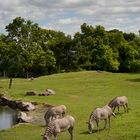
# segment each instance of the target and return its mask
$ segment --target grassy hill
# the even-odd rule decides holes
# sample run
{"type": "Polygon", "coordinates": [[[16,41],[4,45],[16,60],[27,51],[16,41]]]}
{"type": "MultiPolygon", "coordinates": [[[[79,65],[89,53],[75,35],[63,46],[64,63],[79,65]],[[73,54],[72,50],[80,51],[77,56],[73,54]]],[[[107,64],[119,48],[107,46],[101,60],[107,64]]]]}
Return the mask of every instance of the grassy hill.
{"type": "MultiPolygon", "coordinates": [[[[76,123],[74,133],[74,139],[77,140],[136,140],[140,140],[140,90],[140,74],[132,74],[110,73],[106,72],[86,71],[82,72],[78,72],[57,74],[36,78],[32,81],[25,79],[20,79],[18,78],[13,80],[12,89],[8,90],[8,79],[0,79],[0,85],[2,90],[9,96],[15,99],[22,99],[26,101],[35,101],[39,103],[46,103],[50,104],[55,105],[65,104],[68,109],[68,113],[76,118],[76,123]],[[120,114],[115,118],[111,117],[111,128],[96,133],[90,134],[87,133],[87,125],[86,123],[92,110],[97,107],[101,107],[107,104],[110,100],[116,96],[120,96],[125,94],[129,100],[129,113],[123,113],[123,108],[120,109],[121,114],[120,114]],[[34,90],[40,93],[49,88],[53,89],[56,93],[56,95],[44,97],[45,96],[25,96],[26,91],[34,90]]],[[[26,140],[42,140],[41,134],[43,134],[46,128],[40,125],[26,124],[21,124],[9,129],[0,132],[0,140],[26,140]]],[[[70,138],[68,131],[67,131],[60,134],[58,138],[60,140],[69,140],[70,138]]],[[[99,125],[101,129],[104,125],[104,120],[99,125]]]]}

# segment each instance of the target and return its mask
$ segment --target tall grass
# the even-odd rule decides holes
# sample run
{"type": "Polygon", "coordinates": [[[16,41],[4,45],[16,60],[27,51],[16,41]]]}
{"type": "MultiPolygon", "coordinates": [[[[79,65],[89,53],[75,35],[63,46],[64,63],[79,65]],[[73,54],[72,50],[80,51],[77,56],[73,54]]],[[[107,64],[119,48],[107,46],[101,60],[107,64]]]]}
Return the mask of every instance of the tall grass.
{"type": "MultiPolygon", "coordinates": [[[[128,140],[139,140],[140,138],[140,103],[140,74],[132,74],[110,73],[106,72],[86,71],[78,72],[57,74],[46,76],[39,77],[32,81],[25,79],[14,79],[13,82],[12,89],[8,90],[8,79],[0,79],[1,90],[5,92],[7,96],[10,96],[15,99],[22,99],[28,101],[35,101],[39,103],[46,103],[54,105],[65,104],[68,109],[68,113],[75,117],[76,121],[74,132],[74,136],[75,140],[128,140]],[[127,96],[129,100],[129,108],[130,108],[128,113],[123,113],[122,107],[120,110],[121,114],[115,118],[111,117],[111,128],[96,133],[90,134],[87,133],[87,126],[86,121],[88,121],[89,116],[92,110],[97,107],[101,107],[107,104],[110,100],[116,96],[120,96],[123,95],[127,96]],[[56,93],[56,95],[44,97],[45,96],[25,96],[26,91],[34,90],[40,93],[48,88],[53,89],[56,93]]],[[[36,125],[28,124],[22,124],[6,130],[0,132],[0,140],[26,140],[41,140],[42,138],[41,134],[43,134],[45,130],[45,127],[36,125]]],[[[67,131],[60,134],[59,140],[69,140],[70,138],[69,134],[67,131]]],[[[105,122],[101,121],[99,125],[101,129],[105,122]]]]}

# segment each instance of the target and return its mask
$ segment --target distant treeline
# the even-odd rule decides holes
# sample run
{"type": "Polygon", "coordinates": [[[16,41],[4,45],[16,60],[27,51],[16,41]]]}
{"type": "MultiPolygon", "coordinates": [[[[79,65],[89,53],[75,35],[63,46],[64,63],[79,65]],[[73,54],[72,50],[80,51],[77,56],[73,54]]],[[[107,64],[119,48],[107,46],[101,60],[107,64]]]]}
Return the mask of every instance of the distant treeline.
{"type": "Polygon", "coordinates": [[[20,17],[16,17],[10,24],[5,27],[7,35],[1,34],[0,37],[0,75],[3,76],[20,77],[24,77],[46,75],[54,73],[84,70],[101,70],[115,72],[140,72],[140,37],[134,33],[125,33],[116,29],[108,31],[106,31],[104,27],[100,25],[95,26],[88,25],[84,22],[81,26],[81,32],[76,32],[72,38],[70,35],[65,35],[65,33],[58,31],[43,29],[37,24],[29,20],[26,20],[20,17]]]}

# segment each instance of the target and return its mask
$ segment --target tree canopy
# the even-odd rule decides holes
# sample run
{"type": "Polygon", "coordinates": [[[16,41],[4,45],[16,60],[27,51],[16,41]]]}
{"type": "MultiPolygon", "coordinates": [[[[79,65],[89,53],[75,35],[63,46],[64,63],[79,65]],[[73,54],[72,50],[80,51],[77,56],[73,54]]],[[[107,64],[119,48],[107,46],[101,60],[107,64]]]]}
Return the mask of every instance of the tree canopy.
{"type": "Polygon", "coordinates": [[[21,77],[38,76],[46,74],[50,74],[59,72],[72,71],[77,71],[81,69],[92,70],[102,70],[116,72],[140,72],[140,37],[134,33],[127,33],[120,31],[116,29],[108,31],[102,26],[100,25],[93,26],[86,23],[81,24],[81,32],[76,32],[73,37],[64,33],[59,31],[50,30],[41,28],[38,24],[20,17],[16,17],[15,19],[5,27],[7,35],[0,34],[0,75],[4,75],[15,77],[21,77]]]}

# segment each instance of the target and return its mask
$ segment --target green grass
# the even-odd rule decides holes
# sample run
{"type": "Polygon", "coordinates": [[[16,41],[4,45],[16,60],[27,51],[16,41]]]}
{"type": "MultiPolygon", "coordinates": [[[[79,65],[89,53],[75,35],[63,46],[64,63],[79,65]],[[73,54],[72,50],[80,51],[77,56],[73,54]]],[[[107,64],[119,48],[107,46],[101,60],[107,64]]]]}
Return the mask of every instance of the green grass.
{"type": "MultiPolygon", "coordinates": [[[[76,121],[74,133],[74,139],[77,140],[136,140],[140,140],[140,90],[140,74],[129,74],[113,73],[90,71],[84,71],[82,72],[78,72],[57,74],[46,76],[39,77],[32,81],[28,81],[27,79],[14,79],[13,82],[12,89],[8,90],[8,79],[0,79],[1,90],[5,91],[6,95],[10,96],[15,99],[22,99],[26,101],[36,101],[40,103],[46,103],[50,104],[55,105],[65,104],[68,109],[68,113],[75,117],[76,121]],[[110,100],[116,96],[120,96],[125,94],[129,100],[129,113],[123,113],[123,108],[120,109],[121,115],[119,115],[115,118],[111,117],[111,128],[101,131],[97,133],[89,134],[87,132],[87,126],[86,121],[88,121],[89,116],[92,110],[96,107],[101,107],[107,104],[110,100]],[[56,93],[56,95],[45,97],[35,96],[33,97],[25,96],[26,91],[32,90],[36,90],[38,92],[42,92],[48,88],[53,89],[56,93]]],[[[0,132],[0,140],[42,140],[41,134],[43,134],[45,130],[45,127],[29,124],[21,124],[9,129],[0,132]]],[[[67,131],[60,134],[58,140],[69,140],[70,138],[69,134],[67,131]]],[[[102,120],[100,123],[100,128],[103,128],[104,123],[102,120]]]]}

